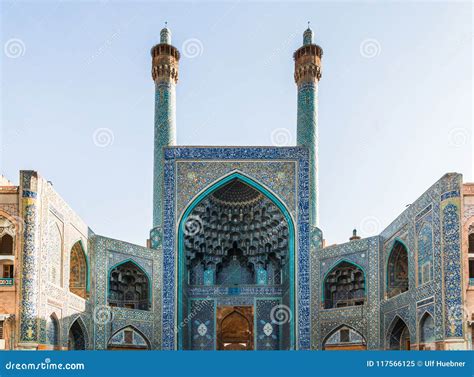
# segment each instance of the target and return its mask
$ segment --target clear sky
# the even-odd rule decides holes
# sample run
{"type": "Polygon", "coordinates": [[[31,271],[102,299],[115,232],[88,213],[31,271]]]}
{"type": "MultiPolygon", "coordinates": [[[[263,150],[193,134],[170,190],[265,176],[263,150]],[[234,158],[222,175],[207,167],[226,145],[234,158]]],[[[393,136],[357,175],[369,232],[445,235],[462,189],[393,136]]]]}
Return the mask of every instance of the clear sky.
{"type": "Polygon", "coordinates": [[[1,2],[2,59],[1,104],[1,172],[17,184],[19,169],[37,169],[96,233],[144,245],[152,222],[152,180],[154,88],[151,76],[150,47],[159,41],[159,33],[166,20],[172,31],[173,44],[182,51],[177,97],[178,144],[185,145],[271,145],[275,129],[288,129],[292,146],[296,139],[296,88],[294,83],[292,54],[302,43],[302,34],[309,20],[324,53],[320,97],[319,126],[320,139],[319,162],[320,225],[328,243],[345,242],[355,226],[364,237],[380,231],[446,172],[462,172],[465,181],[473,181],[472,94],[472,3],[436,2],[404,3],[384,2],[235,2],[211,3],[189,2],[102,2],[1,2]],[[99,128],[111,130],[102,139],[99,128]]]}

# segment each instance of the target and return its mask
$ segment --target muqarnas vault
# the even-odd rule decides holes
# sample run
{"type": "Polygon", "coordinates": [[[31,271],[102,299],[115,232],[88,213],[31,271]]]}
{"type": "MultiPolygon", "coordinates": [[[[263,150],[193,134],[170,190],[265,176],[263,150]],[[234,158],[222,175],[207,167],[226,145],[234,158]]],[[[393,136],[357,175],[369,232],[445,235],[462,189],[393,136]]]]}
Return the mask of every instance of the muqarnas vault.
{"type": "Polygon", "coordinates": [[[21,171],[18,187],[2,177],[0,184],[0,346],[5,349],[111,350],[120,349],[149,350],[231,350],[472,349],[474,302],[474,184],[464,183],[460,174],[446,173],[379,234],[362,240],[355,232],[347,243],[325,247],[318,221],[318,141],[317,134],[318,85],[321,78],[323,49],[313,42],[313,33],[309,28],[304,32],[303,45],[294,52],[294,78],[297,88],[297,147],[188,147],[176,145],[175,102],[180,53],[171,43],[171,32],[166,28],[161,31],[161,42],[152,48],[152,76],[155,87],[155,111],[153,223],[147,248],[95,234],[55,191],[50,183],[33,171],[21,171]]]}

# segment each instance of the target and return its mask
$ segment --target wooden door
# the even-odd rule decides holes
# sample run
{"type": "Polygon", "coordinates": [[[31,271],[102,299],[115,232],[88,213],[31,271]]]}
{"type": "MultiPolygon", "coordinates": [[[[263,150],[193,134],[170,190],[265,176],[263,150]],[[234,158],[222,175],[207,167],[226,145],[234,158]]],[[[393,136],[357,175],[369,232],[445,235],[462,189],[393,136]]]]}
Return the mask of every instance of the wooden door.
{"type": "Polygon", "coordinates": [[[253,330],[253,306],[223,306],[217,308],[217,350],[253,350],[254,345],[253,338],[254,337],[253,330]]]}

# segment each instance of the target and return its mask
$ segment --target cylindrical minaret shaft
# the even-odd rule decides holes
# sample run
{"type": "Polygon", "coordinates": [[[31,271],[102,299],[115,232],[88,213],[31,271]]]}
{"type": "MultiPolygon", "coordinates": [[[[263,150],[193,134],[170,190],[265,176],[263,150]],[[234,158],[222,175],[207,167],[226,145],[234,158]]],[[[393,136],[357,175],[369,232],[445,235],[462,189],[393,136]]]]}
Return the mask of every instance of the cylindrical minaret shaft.
{"type": "Polygon", "coordinates": [[[321,75],[321,59],[323,52],[321,47],[313,43],[313,31],[308,27],[303,36],[303,46],[298,49],[294,54],[295,68],[294,78],[297,85],[298,91],[297,126],[297,145],[308,147],[310,154],[310,224],[315,228],[318,224],[318,186],[317,182],[318,168],[318,160],[317,156],[318,150],[318,134],[317,130],[318,108],[318,86],[321,75]]]}
{"type": "Polygon", "coordinates": [[[164,168],[163,151],[163,147],[175,145],[176,141],[176,86],[178,79],[178,64],[180,57],[178,49],[171,45],[171,33],[169,29],[165,27],[160,34],[160,43],[153,47],[151,51],[152,59],[152,75],[155,85],[155,108],[154,131],[154,166],[153,219],[153,228],[162,227],[163,207],[163,174],[164,168]]]}
{"type": "Polygon", "coordinates": [[[41,192],[41,186],[39,178],[36,172],[32,171],[21,171],[20,183],[21,201],[21,218],[23,221],[23,229],[24,239],[22,243],[22,253],[20,270],[21,282],[19,321],[20,326],[19,335],[19,344],[24,348],[36,347],[40,341],[40,316],[38,303],[40,279],[40,266],[41,262],[40,257],[40,224],[41,208],[38,203],[41,192]]]}

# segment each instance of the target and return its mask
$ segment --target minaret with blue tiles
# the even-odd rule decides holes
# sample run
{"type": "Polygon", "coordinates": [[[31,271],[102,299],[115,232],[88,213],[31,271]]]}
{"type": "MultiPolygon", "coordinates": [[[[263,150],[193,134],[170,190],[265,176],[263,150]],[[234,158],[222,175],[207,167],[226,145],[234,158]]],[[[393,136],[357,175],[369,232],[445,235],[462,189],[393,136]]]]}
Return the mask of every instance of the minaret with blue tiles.
{"type": "Polygon", "coordinates": [[[294,54],[295,67],[294,78],[297,85],[298,96],[297,105],[297,145],[308,147],[310,154],[310,223],[313,228],[317,227],[318,223],[318,134],[318,86],[321,75],[321,60],[323,52],[321,47],[313,42],[314,37],[313,32],[308,26],[303,35],[303,45],[294,54]]]}
{"type": "Polygon", "coordinates": [[[178,81],[178,66],[180,54],[177,48],[171,45],[171,31],[166,27],[160,31],[160,43],[156,45],[151,49],[152,61],[152,77],[155,84],[155,105],[154,128],[154,142],[153,207],[153,229],[151,233],[151,246],[155,248],[161,247],[161,236],[163,217],[163,198],[164,182],[163,178],[164,166],[164,158],[163,147],[172,146],[176,144],[176,85],[178,81]]]}

